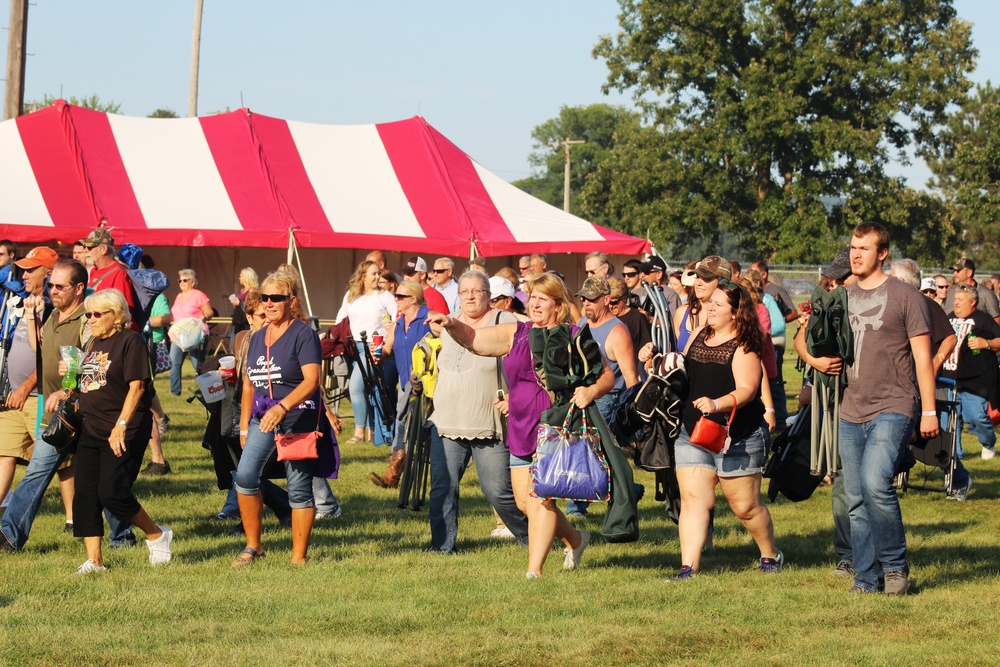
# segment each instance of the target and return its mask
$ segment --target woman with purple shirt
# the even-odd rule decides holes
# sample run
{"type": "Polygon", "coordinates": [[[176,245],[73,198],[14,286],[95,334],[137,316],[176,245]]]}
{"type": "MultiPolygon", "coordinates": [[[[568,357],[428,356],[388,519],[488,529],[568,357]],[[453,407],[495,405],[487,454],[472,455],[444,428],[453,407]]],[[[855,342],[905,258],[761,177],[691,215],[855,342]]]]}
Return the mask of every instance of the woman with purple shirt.
{"type": "MultiPolygon", "coordinates": [[[[507,443],[511,453],[511,480],[517,506],[528,516],[528,540],[529,562],[526,577],[531,580],[540,576],[554,537],[558,537],[565,545],[564,569],[571,570],[577,567],[590,540],[590,532],[574,529],[553,500],[541,499],[531,492],[530,464],[536,447],[536,433],[542,413],[552,406],[549,395],[536,376],[527,334],[532,327],[551,328],[568,322],[570,311],[568,291],[560,278],[552,274],[542,274],[528,283],[528,314],[530,322],[507,323],[476,329],[448,316],[434,313],[427,319],[431,323],[445,327],[456,342],[480,356],[505,356],[504,368],[510,390],[507,400],[498,402],[499,409],[508,416],[507,443]]],[[[606,364],[596,384],[575,389],[572,400],[582,409],[612,389],[615,378],[606,364]]]]}

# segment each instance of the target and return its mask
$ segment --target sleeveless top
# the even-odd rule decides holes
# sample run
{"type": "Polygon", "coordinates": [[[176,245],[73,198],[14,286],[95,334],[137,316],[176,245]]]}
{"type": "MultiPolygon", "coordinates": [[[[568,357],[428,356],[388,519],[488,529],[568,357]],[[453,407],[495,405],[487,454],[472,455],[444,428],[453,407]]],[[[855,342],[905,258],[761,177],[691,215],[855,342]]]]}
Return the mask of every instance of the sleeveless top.
{"type": "MultiPolygon", "coordinates": [[[[613,317],[600,326],[590,325],[590,330],[593,337],[597,343],[604,358],[613,372],[615,380],[613,388],[609,394],[615,394],[625,390],[625,381],[619,369],[619,363],[615,360],[611,360],[608,356],[605,347],[606,340],[611,331],[616,325],[623,324],[617,317],[613,317]]],[[[586,318],[582,318],[578,326],[582,327],[583,325],[588,324],[586,318]]]]}
{"type": "MultiPolygon", "coordinates": [[[[717,400],[734,391],[736,387],[732,369],[732,361],[738,346],[736,339],[731,340],[716,347],[710,347],[704,342],[708,329],[703,329],[694,340],[685,358],[685,362],[689,381],[689,400],[684,402],[682,413],[682,421],[686,431],[690,434],[702,413],[693,406],[693,400],[703,396],[717,400]]],[[[759,390],[751,402],[738,408],[730,427],[730,437],[734,442],[742,439],[751,433],[762,424],[764,409],[759,390]]],[[[730,413],[728,411],[709,414],[711,420],[721,424],[725,423],[730,413]]]]}

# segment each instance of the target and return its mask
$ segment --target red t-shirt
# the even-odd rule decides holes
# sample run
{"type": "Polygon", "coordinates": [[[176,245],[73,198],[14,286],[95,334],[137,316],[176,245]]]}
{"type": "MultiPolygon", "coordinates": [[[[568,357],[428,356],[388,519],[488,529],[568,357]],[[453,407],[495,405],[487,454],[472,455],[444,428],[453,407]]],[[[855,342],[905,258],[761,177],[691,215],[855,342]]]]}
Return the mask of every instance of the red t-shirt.
{"type": "Polygon", "coordinates": [[[132,318],[130,329],[138,331],[136,316],[136,305],[134,301],[134,293],[131,280],[126,270],[120,265],[116,263],[103,269],[93,268],[90,274],[89,285],[95,292],[107,289],[117,289],[122,292],[129,307],[132,318]]]}
{"type": "Polygon", "coordinates": [[[449,314],[450,310],[444,297],[439,291],[432,287],[424,287],[424,297],[429,310],[438,312],[444,314],[449,314]]]}

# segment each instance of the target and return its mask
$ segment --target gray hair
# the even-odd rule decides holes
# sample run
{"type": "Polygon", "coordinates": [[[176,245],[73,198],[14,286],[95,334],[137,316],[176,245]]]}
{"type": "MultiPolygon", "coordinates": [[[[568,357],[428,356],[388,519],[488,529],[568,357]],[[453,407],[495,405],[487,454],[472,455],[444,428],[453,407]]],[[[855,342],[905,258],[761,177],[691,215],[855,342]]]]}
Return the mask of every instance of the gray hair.
{"type": "Polygon", "coordinates": [[[918,289],[920,288],[921,280],[919,267],[914,259],[904,258],[893,261],[891,269],[892,275],[896,278],[918,289]]]}
{"type": "Polygon", "coordinates": [[[197,284],[197,275],[195,271],[191,269],[183,269],[178,272],[179,278],[191,280],[194,284],[197,284]]]}
{"type": "Polygon", "coordinates": [[[96,291],[84,300],[84,307],[86,311],[97,310],[103,311],[108,310],[114,312],[116,325],[122,328],[128,327],[131,322],[131,314],[125,297],[121,291],[113,288],[96,291]]]}
{"type": "Polygon", "coordinates": [[[480,287],[490,293],[489,277],[484,273],[476,269],[467,269],[460,277],[458,281],[459,285],[467,279],[477,280],[480,284],[480,287]]]}
{"type": "Polygon", "coordinates": [[[453,260],[447,257],[441,257],[436,259],[434,264],[440,263],[439,262],[444,264],[446,269],[454,270],[455,265],[453,260]]]}

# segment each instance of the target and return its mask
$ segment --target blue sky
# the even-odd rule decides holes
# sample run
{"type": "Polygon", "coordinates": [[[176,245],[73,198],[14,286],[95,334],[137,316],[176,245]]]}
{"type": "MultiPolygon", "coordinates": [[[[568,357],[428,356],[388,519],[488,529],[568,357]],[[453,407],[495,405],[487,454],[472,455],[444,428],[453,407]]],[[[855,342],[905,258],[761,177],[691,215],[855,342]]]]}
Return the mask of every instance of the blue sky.
{"type": "MultiPolygon", "coordinates": [[[[560,106],[604,102],[629,104],[628,97],[601,94],[607,68],[589,55],[599,36],[617,31],[618,4],[610,0],[509,0],[505,2],[345,2],[338,0],[203,0],[199,114],[245,106],[258,113],[316,123],[357,124],[397,120],[419,114],[487,168],[510,181],[528,175],[532,128],[557,114],[560,106]]],[[[82,97],[92,94],[120,103],[122,114],[143,116],[162,106],[186,115],[194,0],[127,1],[123,0],[32,0],[28,22],[26,100],[40,100],[44,94],[82,97]]],[[[981,56],[973,81],[984,82],[1000,62],[1000,43],[988,35],[1000,26],[1000,3],[995,0],[956,0],[959,15],[975,24],[973,35],[981,56]]],[[[918,167],[895,169],[918,187],[929,173],[918,167]]],[[[0,21],[6,30],[9,2],[0,2],[0,21]]]]}

